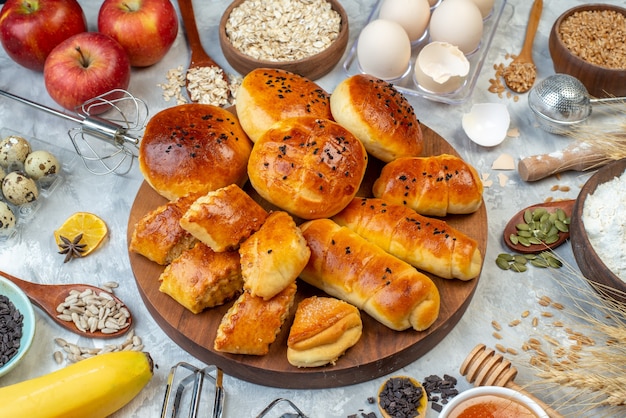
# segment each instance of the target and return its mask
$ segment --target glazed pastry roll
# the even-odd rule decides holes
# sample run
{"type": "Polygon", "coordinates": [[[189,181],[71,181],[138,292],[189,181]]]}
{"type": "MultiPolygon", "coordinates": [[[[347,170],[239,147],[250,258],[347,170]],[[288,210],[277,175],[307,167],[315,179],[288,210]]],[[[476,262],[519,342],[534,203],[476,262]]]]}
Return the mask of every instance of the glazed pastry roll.
{"type": "Polygon", "coordinates": [[[239,255],[236,251],[231,251],[216,253],[200,241],[192,248],[184,252],[164,269],[159,278],[160,282],[159,290],[167,294],[190,311],[196,314],[201,312],[205,309],[221,305],[234,298],[242,291],[243,281],[241,274],[239,255]]]}
{"type": "Polygon", "coordinates": [[[330,101],[332,114],[335,120],[354,134],[364,145],[368,153],[384,162],[388,162],[401,157],[411,157],[420,155],[423,147],[423,138],[420,124],[410,103],[393,85],[386,81],[364,74],[359,74],[350,77],[339,83],[331,95],[330,101]]]}
{"type": "Polygon", "coordinates": [[[390,253],[419,269],[447,279],[469,280],[478,276],[482,267],[483,260],[477,241],[453,228],[442,219],[425,217],[404,205],[389,203],[382,199],[372,198],[355,198],[345,209],[332,219],[340,225],[345,226],[390,253]]]}
{"type": "Polygon", "coordinates": [[[287,357],[290,364],[299,367],[317,367],[329,364],[335,364],[339,357],[358,342],[362,334],[362,322],[359,310],[347,302],[335,298],[314,296],[302,300],[298,305],[288,339],[287,357]]]}
{"type": "Polygon", "coordinates": [[[271,212],[262,226],[240,245],[239,251],[241,258],[242,273],[244,281],[244,289],[248,291],[253,295],[266,299],[270,299],[294,282],[308,261],[310,252],[306,242],[292,217],[284,211],[271,212]]]}
{"type": "Polygon", "coordinates": [[[453,155],[443,154],[439,156],[407,158],[400,158],[385,165],[373,186],[373,193],[375,197],[382,198],[389,202],[405,205],[423,215],[432,216],[444,216],[448,214],[466,214],[475,212],[482,205],[483,184],[476,170],[470,165],[460,158],[453,155]]]}
{"type": "Polygon", "coordinates": [[[189,195],[159,206],[142,217],[136,224],[132,234],[129,246],[130,251],[140,254],[161,265],[168,264],[186,250],[192,247],[197,240],[180,226],[179,222],[183,215],[196,199],[196,195],[189,195]]]}
{"type": "Polygon", "coordinates": [[[238,248],[240,244],[261,226],[267,216],[267,212],[243,190],[238,186],[233,184],[211,192],[197,199],[184,214],[180,221],[181,227],[214,250],[219,252],[238,248]]]}
{"type": "Polygon", "coordinates": [[[410,328],[421,331],[431,326],[439,315],[440,297],[437,287],[430,278],[407,263],[388,253],[345,227],[340,226],[330,219],[317,219],[305,223],[300,226],[311,250],[311,257],[300,278],[330,295],[348,302],[367,313],[381,323],[394,330],[400,331],[410,328]]]}
{"type": "Polygon", "coordinates": [[[268,300],[253,296],[248,292],[243,292],[224,316],[218,328],[216,337],[214,341],[214,350],[221,352],[225,352],[233,354],[264,355],[268,353],[270,346],[274,341],[289,313],[294,302],[297,287],[295,281],[277,295],[268,300]]]}

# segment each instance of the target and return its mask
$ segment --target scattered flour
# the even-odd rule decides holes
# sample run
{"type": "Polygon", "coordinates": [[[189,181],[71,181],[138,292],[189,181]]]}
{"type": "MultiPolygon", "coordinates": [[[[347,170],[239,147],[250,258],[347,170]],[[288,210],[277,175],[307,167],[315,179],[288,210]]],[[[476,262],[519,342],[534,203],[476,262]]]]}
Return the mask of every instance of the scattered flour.
{"type": "Polygon", "coordinates": [[[588,195],[585,201],[582,218],[584,226],[592,246],[607,267],[626,283],[626,218],[625,213],[626,209],[626,172],[620,176],[599,185],[593,193],[588,195]]]}

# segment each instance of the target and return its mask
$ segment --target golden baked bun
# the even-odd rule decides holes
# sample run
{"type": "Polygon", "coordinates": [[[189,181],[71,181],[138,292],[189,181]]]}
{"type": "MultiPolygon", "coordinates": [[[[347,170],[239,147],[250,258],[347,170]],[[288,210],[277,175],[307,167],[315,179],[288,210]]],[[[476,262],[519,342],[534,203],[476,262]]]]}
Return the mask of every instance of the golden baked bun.
{"type": "Polygon", "coordinates": [[[277,295],[268,300],[253,296],[248,292],[243,292],[223,317],[218,328],[214,342],[214,350],[221,352],[225,352],[233,354],[264,355],[269,352],[270,345],[274,342],[294,303],[297,286],[294,281],[277,295]]]}
{"type": "Polygon", "coordinates": [[[408,101],[392,84],[369,75],[359,74],[350,77],[339,83],[333,92],[330,99],[332,115],[335,120],[353,133],[357,138],[361,140],[370,154],[384,162],[388,162],[400,157],[411,157],[420,155],[423,148],[423,140],[420,124],[412,107],[408,101]]]}
{"type": "Polygon", "coordinates": [[[280,211],[270,213],[262,226],[240,245],[239,250],[241,261],[242,274],[244,279],[244,289],[248,291],[253,295],[265,299],[269,299],[279,293],[296,279],[307,263],[310,256],[310,250],[300,230],[293,219],[288,213],[280,211]]]}
{"type": "Polygon", "coordinates": [[[287,118],[299,116],[311,116],[323,119],[332,119],[330,107],[330,95],[316,83],[302,76],[280,69],[257,68],[251,71],[244,77],[237,92],[236,111],[241,124],[250,139],[254,142],[276,122],[287,118]]]}
{"type": "Polygon", "coordinates": [[[201,104],[186,104],[165,109],[154,115],[147,124],[139,149],[139,167],[147,183],[159,194],[170,200],[192,193],[205,193],[233,183],[243,186],[247,179],[246,166],[253,145],[233,114],[217,106],[201,104]]]}
{"type": "Polygon", "coordinates": [[[159,290],[168,295],[196,315],[205,309],[221,305],[237,296],[242,290],[243,282],[241,274],[239,255],[237,251],[215,252],[201,242],[197,242],[193,248],[185,251],[168,265],[159,277],[160,283],[159,290]]]}
{"type": "Polygon", "coordinates": [[[179,221],[197,197],[196,195],[188,195],[159,206],[142,217],[135,225],[129,246],[130,251],[137,253],[161,265],[166,265],[176,258],[185,250],[193,247],[197,239],[181,227],[179,221]]]}
{"type": "Polygon", "coordinates": [[[363,144],[346,129],[334,121],[312,117],[297,117],[283,120],[276,123],[255,143],[248,164],[248,173],[251,184],[261,197],[285,211],[304,219],[328,218],[343,209],[352,199],[358,191],[367,166],[368,156],[363,144]]]}
{"type": "Polygon", "coordinates": [[[180,226],[215,251],[220,252],[239,248],[240,243],[261,227],[267,216],[267,212],[237,185],[233,184],[210,192],[194,201],[180,219],[180,226]]]}
{"type": "Polygon", "coordinates": [[[302,300],[298,305],[288,339],[287,357],[290,364],[299,367],[319,367],[330,363],[334,365],[339,357],[358,342],[362,334],[362,322],[359,310],[351,304],[335,298],[314,296],[302,300]]]}

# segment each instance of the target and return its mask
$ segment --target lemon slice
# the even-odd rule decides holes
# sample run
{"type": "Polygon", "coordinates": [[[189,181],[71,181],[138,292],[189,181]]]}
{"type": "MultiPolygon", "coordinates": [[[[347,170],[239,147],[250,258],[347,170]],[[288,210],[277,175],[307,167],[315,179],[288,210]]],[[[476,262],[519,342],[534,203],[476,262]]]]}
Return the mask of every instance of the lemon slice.
{"type": "Polygon", "coordinates": [[[58,229],[54,231],[54,235],[57,245],[61,248],[62,241],[60,237],[62,236],[72,241],[80,234],[83,234],[80,243],[85,245],[81,256],[86,256],[95,250],[102,242],[109,232],[106,224],[101,218],[94,214],[86,212],[77,212],[70,216],[58,229]]]}

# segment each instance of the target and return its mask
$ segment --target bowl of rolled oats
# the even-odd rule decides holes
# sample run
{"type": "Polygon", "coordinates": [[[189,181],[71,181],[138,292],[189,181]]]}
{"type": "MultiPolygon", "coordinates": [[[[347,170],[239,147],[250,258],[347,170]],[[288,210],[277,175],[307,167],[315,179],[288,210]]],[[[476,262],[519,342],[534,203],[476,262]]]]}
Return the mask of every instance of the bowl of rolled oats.
{"type": "Polygon", "coordinates": [[[549,37],[549,49],[555,71],[573,76],[580,80],[585,86],[591,96],[596,97],[626,96],[626,8],[605,4],[585,4],[570,9],[560,15],[553,25],[549,37]]]}
{"type": "Polygon", "coordinates": [[[332,70],[344,54],[349,36],[348,16],[338,0],[300,0],[289,2],[278,0],[235,0],[225,11],[220,21],[219,36],[222,51],[229,64],[243,76],[255,68],[273,68],[286,70],[313,80],[320,78],[332,70]]]}

